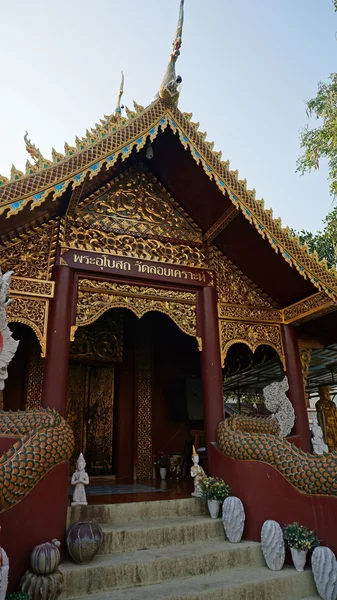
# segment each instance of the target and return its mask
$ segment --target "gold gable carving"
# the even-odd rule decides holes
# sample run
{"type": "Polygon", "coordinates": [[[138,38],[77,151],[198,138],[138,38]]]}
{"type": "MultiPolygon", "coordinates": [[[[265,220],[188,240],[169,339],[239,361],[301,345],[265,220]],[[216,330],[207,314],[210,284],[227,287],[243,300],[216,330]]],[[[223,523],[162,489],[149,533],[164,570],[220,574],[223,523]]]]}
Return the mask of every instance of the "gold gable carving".
{"type": "Polygon", "coordinates": [[[134,237],[162,239],[188,243],[202,243],[202,232],[197,226],[174,200],[159,182],[141,163],[135,168],[129,169],[125,174],[121,175],[84,201],[77,202],[77,207],[70,207],[67,220],[75,220],[77,226],[119,235],[126,235],[134,237]]]}
{"type": "Polygon", "coordinates": [[[275,308],[275,303],[265,295],[245,276],[232,264],[230,260],[223,255],[219,250],[212,246],[210,256],[210,268],[216,270],[218,295],[220,304],[243,305],[249,307],[258,307],[268,309],[275,308]]]}

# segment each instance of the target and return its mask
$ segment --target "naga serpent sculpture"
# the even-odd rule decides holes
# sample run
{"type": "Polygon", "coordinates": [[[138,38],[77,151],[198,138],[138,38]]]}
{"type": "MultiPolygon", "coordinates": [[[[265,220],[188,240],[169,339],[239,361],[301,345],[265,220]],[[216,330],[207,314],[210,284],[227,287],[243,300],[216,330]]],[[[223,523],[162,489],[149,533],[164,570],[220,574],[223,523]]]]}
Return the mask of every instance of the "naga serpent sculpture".
{"type": "Polygon", "coordinates": [[[219,424],[217,432],[217,439],[221,452],[227,457],[238,460],[262,462],[274,468],[291,484],[299,491],[311,495],[337,495],[337,453],[334,452],[318,457],[305,452],[280,436],[279,424],[274,417],[258,417],[232,416],[219,424]]]}
{"type": "Polygon", "coordinates": [[[0,411],[0,436],[18,437],[18,439],[11,448],[0,457],[0,514],[12,508],[26,497],[51,469],[60,464],[69,460],[74,447],[74,437],[71,428],[61,416],[53,409],[41,409],[39,410],[10,412],[0,411]]]}

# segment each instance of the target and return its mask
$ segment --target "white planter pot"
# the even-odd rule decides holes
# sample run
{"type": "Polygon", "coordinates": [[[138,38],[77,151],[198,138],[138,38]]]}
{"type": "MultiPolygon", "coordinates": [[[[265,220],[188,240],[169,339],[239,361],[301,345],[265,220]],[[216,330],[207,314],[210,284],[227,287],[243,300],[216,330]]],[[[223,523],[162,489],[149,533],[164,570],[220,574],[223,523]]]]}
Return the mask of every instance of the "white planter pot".
{"type": "Polygon", "coordinates": [[[166,479],[167,472],[167,468],[165,467],[160,467],[159,470],[161,479],[163,480],[166,479]]]}
{"type": "Polygon", "coordinates": [[[209,511],[211,518],[216,519],[218,516],[220,508],[220,504],[218,501],[214,500],[208,500],[207,502],[209,511]]]}
{"type": "Polygon", "coordinates": [[[299,572],[305,571],[304,570],[307,554],[307,550],[301,550],[294,548],[290,548],[293,562],[295,569],[299,572]]]}

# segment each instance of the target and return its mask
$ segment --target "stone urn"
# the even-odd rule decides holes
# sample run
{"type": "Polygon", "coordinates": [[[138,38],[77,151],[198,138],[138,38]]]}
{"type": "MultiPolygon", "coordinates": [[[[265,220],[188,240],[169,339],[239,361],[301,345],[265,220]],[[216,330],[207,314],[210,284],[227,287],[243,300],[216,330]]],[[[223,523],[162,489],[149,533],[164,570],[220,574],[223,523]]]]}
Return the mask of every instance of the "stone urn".
{"type": "Polygon", "coordinates": [[[303,572],[305,567],[307,554],[307,549],[303,550],[291,547],[290,549],[292,558],[296,571],[301,572],[303,572]]]}
{"type": "Polygon", "coordinates": [[[57,568],[54,572],[46,575],[39,575],[29,570],[26,571],[21,580],[20,585],[20,591],[27,593],[30,599],[31,600],[58,600],[64,589],[64,580],[63,575],[57,568]]]}
{"type": "Polygon", "coordinates": [[[218,517],[220,508],[220,502],[216,501],[218,500],[208,499],[207,502],[209,513],[212,519],[216,519],[218,517]]]}
{"type": "Polygon", "coordinates": [[[94,557],[100,548],[103,536],[102,530],[98,523],[89,521],[87,522],[78,522],[70,526],[66,535],[66,544],[70,555],[76,564],[88,564],[94,557]]]}

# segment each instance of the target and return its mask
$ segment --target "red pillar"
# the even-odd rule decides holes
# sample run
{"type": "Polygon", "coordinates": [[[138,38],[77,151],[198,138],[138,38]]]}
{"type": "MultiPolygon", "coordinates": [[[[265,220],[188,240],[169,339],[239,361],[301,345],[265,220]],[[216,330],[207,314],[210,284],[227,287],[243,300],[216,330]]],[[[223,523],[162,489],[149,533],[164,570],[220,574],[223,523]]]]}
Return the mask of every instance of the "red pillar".
{"type": "Polygon", "coordinates": [[[301,439],[301,446],[304,451],[311,452],[311,441],[308,417],[303,380],[296,329],[292,326],[286,325],[282,325],[282,336],[286,367],[286,374],[288,379],[289,387],[288,395],[295,412],[295,435],[299,435],[301,439]]]}
{"type": "Polygon", "coordinates": [[[209,447],[211,443],[216,441],[216,430],[219,422],[224,420],[223,383],[222,374],[218,319],[217,310],[217,299],[215,287],[204,287],[200,293],[201,297],[200,313],[202,336],[201,368],[202,374],[203,402],[205,440],[206,446],[208,453],[208,473],[212,475],[212,466],[210,463],[210,454],[209,447]]]}
{"type": "Polygon", "coordinates": [[[65,416],[67,395],[67,383],[69,352],[71,317],[71,308],[72,304],[74,272],[69,268],[65,266],[55,266],[53,270],[53,276],[55,283],[55,290],[54,297],[50,303],[48,324],[47,343],[47,349],[45,362],[42,398],[42,406],[45,408],[49,407],[54,408],[63,416],[65,416]]]}

